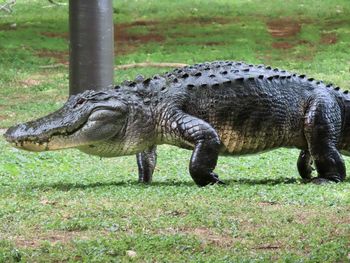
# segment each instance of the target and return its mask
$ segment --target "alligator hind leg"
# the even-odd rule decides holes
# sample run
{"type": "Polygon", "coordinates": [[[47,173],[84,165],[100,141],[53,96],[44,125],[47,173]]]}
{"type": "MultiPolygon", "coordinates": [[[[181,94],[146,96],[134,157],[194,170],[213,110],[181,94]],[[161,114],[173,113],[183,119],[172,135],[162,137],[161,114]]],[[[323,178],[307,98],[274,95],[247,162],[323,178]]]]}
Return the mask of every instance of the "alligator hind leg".
{"type": "Polygon", "coordinates": [[[310,154],[308,150],[302,150],[300,153],[297,163],[297,166],[299,174],[302,178],[303,180],[307,181],[311,180],[311,175],[313,170],[312,164],[313,162],[310,154]]]}
{"type": "Polygon", "coordinates": [[[311,106],[306,116],[304,133],[307,141],[310,154],[315,163],[315,166],[318,173],[318,177],[312,180],[315,183],[323,183],[328,181],[339,182],[344,181],[346,173],[344,162],[336,146],[341,132],[341,111],[338,104],[331,100],[323,98],[322,100],[316,101],[311,106]]]}
{"type": "Polygon", "coordinates": [[[148,183],[152,182],[152,176],[156,165],[157,157],[156,150],[156,146],[154,146],[142,152],[137,154],[136,156],[138,168],[139,176],[139,182],[148,183]]]}

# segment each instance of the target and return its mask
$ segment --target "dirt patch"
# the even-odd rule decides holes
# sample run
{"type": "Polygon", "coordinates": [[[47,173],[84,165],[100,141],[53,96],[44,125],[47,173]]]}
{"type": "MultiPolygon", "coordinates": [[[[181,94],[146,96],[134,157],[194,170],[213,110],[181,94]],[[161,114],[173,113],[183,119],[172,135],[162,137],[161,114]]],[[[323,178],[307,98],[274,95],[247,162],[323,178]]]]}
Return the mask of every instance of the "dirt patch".
{"type": "Polygon", "coordinates": [[[207,42],[203,43],[200,43],[206,46],[216,46],[223,45],[226,43],[220,42],[207,42]]]}
{"type": "Polygon", "coordinates": [[[271,45],[272,48],[282,50],[287,54],[286,51],[290,50],[300,45],[306,45],[307,51],[300,54],[288,53],[294,58],[305,61],[312,60],[314,55],[316,51],[316,47],[312,42],[305,40],[300,40],[299,35],[303,24],[313,23],[315,21],[307,20],[296,20],[292,18],[282,18],[280,19],[271,20],[266,23],[267,30],[270,34],[275,40],[271,45]]]}
{"type": "Polygon", "coordinates": [[[276,49],[290,49],[296,46],[294,45],[296,44],[294,44],[287,42],[274,42],[273,44],[272,42],[272,47],[276,49]]]}
{"type": "Polygon", "coordinates": [[[276,202],[272,201],[262,201],[257,204],[261,207],[270,206],[280,206],[280,204],[276,202]]]}
{"type": "MultiPolygon", "coordinates": [[[[142,45],[152,42],[160,43],[164,42],[166,38],[163,33],[168,28],[183,25],[203,26],[211,24],[226,24],[239,21],[239,18],[232,19],[220,17],[211,17],[205,18],[198,17],[194,18],[190,18],[171,20],[166,22],[154,20],[138,20],[130,23],[114,24],[114,30],[115,52],[118,55],[122,55],[134,52],[142,45]],[[133,32],[134,29],[144,29],[144,32],[133,32]]],[[[51,51],[41,50],[36,54],[40,57],[45,57],[54,58],[59,63],[68,64],[68,52],[51,51]]],[[[70,35],[66,32],[42,32],[41,35],[52,38],[61,38],[68,39],[70,35]]],[[[202,45],[213,46],[221,45],[224,43],[218,42],[208,42],[206,43],[197,43],[202,45]]],[[[179,37],[179,33],[174,33],[173,37],[179,37]]]]}
{"type": "Polygon", "coordinates": [[[220,234],[214,232],[208,228],[204,227],[198,227],[196,228],[183,228],[177,229],[171,228],[163,229],[158,232],[161,234],[169,234],[173,235],[178,234],[185,234],[194,236],[198,238],[204,243],[215,245],[221,247],[231,247],[234,243],[240,241],[236,238],[234,238],[228,234],[224,233],[220,234]]]}
{"type": "Polygon", "coordinates": [[[350,216],[337,216],[336,213],[329,214],[329,212],[325,212],[321,213],[320,211],[310,209],[303,211],[303,209],[299,209],[301,210],[296,212],[294,217],[296,222],[300,224],[309,225],[313,225],[318,222],[320,217],[324,217],[325,218],[331,222],[336,226],[339,225],[343,225],[345,226],[350,224],[350,216]]]}
{"type": "Polygon", "coordinates": [[[115,54],[120,55],[131,53],[135,51],[140,45],[151,42],[162,42],[166,39],[163,35],[159,34],[156,25],[158,25],[158,22],[152,21],[137,21],[127,24],[115,24],[114,27],[115,54]],[[130,32],[133,27],[147,27],[147,33],[142,34],[140,33],[134,33],[130,32]]]}
{"type": "Polygon", "coordinates": [[[291,18],[284,18],[280,19],[271,20],[267,22],[267,30],[273,38],[276,38],[280,40],[272,43],[272,48],[286,50],[291,49],[300,44],[306,44],[297,40],[297,36],[300,32],[302,27],[303,21],[297,21],[291,18]]]}
{"type": "Polygon", "coordinates": [[[272,43],[272,47],[276,49],[289,49],[293,48],[298,45],[308,45],[311,49],[314,45],[310,42],[305,40],[293,40],[289,41],[282,41],[274,42],[272,43]]]}
{"type": "Polygon", "coordinates": [[[40,247],[42,242],[46,241],[52,243],[50,244],[55,245],[57,243],[61,243],[65,244],[70,242],[71,241],[76,238],[82,239],[86,239],[87,235],[83,232],[75,231],[54,231],[50,232],[44,234],[46,235],[36,236],[31,238],[22,236],[16,237],[14,239],[15,244],[20,247],[28,247],[35,248],[40,247]]]}
{"type": "Polygon", "coordinates": [[[41,32],[41,35],[52,38],[63,38],[68,40],[69,38],[69,33],[67,32],[60,32],[62,33],[54,32],[41,32]]]}
{"type": "Polygon", "coordinates": [[[151,20],[138,20],[133,22],[132,22],[128,24],[123,24],[125,25],[129,25],[130,27],[139,26],[154,26],[159,24],[160,22],[161,21],[151,20]]]}
{"type": "Polygon", "coordinates": [[[196,236],[202,240],[212,244],[214,244],[221,247],[228,247],[232,245],[236,240],[235,240],[231,237],[230,236],[221,234],[213,233],[210,229],[202,227],[203,228],[196,228],[189,230],[185,231],[185,233],[191,234],[196,236]]]}
{"type": "MultiPolygon", "coordinates": [[[[116,54],[125,54],[133,52],[140,46],[143,44],[146,44],[150,42],[155,42],[160,43],[164,42],[166,38],[162,33],[167,29],[165,28],[171,28],[176,26],[183,25],[202,26],[210,24],[226,24],[231,23],[239,19],[230,19],[219,17],[213,17],[209,18],[188,18],[179,20],[179,19],[174,20],[165,22],[156,21],[152,20],[141,20],[135,21],[131,23],[120,24],[116,24],[114,28],[114,38],[116,45],[116,54]],[[139,28],[144,27],[146,33],[135,33],[131,30],[137,27],[139,28]]],[[[218,42],[208,42],[206,43],[197,43],[202,45],[213,46],[221,45],[224,43],[218,42]]],[[[178,37],[182,35],[178,33],[174,33],[173,37],[178,37]]]]}
{"type": "Polygon", "coordinates": [[[254,247],[254,249],[259,250],[272,250],[281,249],[282,247],[282,245],[278,244],[265,244],[260,246],[254,247]]]}
{"type": "Polygon", "coordinates": [[[40,84],[41,84],[42,81],[37,79],[28,78],[28,79],[23,80],[18,83],[22,84],[20,85],[27,88],[29,87],[36,86],[40,84]]]}
{"type": "Polygon", "coordinates": [[[320,43],[323,44],[328,45],[332,45],[337,43],[337,34],[335,33],[323,33],[321,36],[320,43]]]}
{"type": "Polygon", "coordinates": [[[68,65],[69,57],[69,52],[67,51],[55,51],[47,50],[43,49],[36,52],[36,55],[42,58],[53,58],[57,63],[61,63],[67,65],[68,65]]]}
{"type": "Polygon", "coordinates": [[[282,19],[278,19],[269,21],[267,24],[267,29],[271,36],[275,38],[280,38],[293,37],[297,35],[301,30],[301,22],[288,18],[284,18],[282,19]]]}

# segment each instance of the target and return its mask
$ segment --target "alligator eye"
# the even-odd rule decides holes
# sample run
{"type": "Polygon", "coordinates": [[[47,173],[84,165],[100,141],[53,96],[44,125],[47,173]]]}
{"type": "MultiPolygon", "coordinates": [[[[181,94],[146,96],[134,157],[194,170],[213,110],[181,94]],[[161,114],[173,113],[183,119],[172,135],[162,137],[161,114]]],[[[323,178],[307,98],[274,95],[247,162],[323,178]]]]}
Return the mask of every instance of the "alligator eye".
{"type": "Polygon", "coordinates": [[[75,108],[80,105],[84,103],[86,100],[85,98],[79,98],[74,106],[74,108],[75,108]]]}

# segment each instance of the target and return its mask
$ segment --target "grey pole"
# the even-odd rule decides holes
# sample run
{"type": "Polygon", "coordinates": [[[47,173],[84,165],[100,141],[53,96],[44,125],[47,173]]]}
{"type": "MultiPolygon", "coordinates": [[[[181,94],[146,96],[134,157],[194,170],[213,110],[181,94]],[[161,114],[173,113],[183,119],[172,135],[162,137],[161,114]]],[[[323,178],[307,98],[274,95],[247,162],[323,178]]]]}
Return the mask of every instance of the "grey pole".
{"type": "Polygon", "coordinates": [[[113,21],[113,11],[112,0],[69,0],[69,7],[70,41],[70,55],[69,78],[70,95],[79,93],[85,90],[90,89],[99,90],[113,87],[114,44],[113,21]]]}

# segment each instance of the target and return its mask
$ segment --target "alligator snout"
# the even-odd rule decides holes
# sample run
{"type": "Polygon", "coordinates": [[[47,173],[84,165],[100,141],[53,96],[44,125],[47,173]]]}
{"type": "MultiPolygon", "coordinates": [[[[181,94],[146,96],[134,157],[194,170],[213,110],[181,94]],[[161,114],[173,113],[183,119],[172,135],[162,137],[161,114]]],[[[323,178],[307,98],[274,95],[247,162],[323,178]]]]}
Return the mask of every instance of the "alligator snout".
{"type": "Polygon", "coordinates": [[[47,142],[45,142],[41,140],[39,140],[38,136],[32,133],[26,124],[20,124],[16,126],[14,126],[9,128],[4,135],[4,138],[15,147],[18,148],[31,151],[41,151],[46,150],[47,146],[47,142]]]}
{"type": "Polygon", "coordinates": [[[21,131],[25,131],[25,127],[27,127],[23,124],[18,124],[20,125],[10,127],[5,133],[4,136],[7,141],[11,143],[15,142],[16,141],[20,140],[20,135],[21,131]]]}

